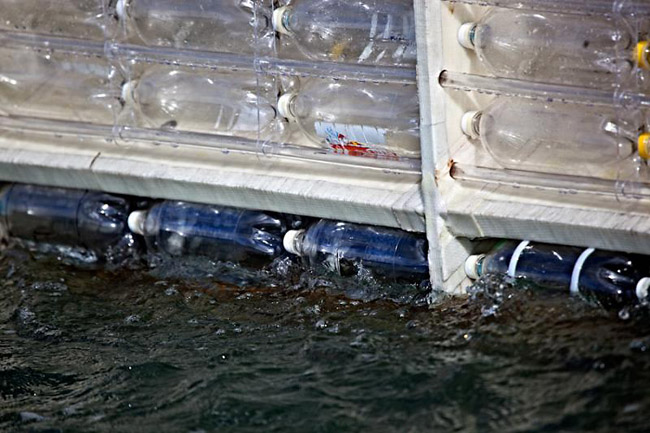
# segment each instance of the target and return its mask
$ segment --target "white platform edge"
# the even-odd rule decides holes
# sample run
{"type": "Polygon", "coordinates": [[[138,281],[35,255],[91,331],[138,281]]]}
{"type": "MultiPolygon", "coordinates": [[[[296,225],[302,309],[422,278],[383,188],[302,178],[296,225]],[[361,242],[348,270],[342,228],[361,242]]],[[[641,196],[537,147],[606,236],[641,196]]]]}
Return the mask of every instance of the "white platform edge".
{"type": "Polygon", "coordinates": [[[102,190],[109,192],[165,199],[183,200],[287,213],[393,227],[416,232],[424,232],[424,208],[422,203],[419,174],[393,172],[385,170],[333,165],[306,164],[301,161],[247,154],[225,153],[217,150],[173,149],[155,145],[145,149],[126,149],[106,143],[101,149],[96,142],[84,149],[66,146],[65,142],[35,143],[0,139],[0,180],[102,190]]]}

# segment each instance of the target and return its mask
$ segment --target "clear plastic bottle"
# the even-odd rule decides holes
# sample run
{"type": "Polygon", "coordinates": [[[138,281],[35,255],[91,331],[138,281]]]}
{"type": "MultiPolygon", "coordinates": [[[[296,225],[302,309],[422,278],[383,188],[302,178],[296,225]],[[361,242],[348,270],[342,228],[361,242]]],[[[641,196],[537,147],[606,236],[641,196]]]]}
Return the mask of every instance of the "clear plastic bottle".
{"type": "Polygon", "coordinates": [[[283,119],[279,118],[271,101],[275,102],[276,95],[274,81],[269,77],[258,77],[248,72],[202,73],[198,71],[186,71],[155,67],[145,72],[139,79],[127,83],[123,88],[123,97],[127,104],[132,104],[138,126],[168,129],[183,131],[229,135],[253,139],[258,138],[258,132],[265,134],[282,129],[283,119]]]}
{"type": "Polygon", "coordinates": [[[0,222],[4,223],[9,236],[16,238],[47,244],[80,247],[99,253],[105,253],[108,248],[118,246],[129,234],[127,223],[130,207],[129,201],[124,198],[107,193],[19,184],[10,184],[0,189],[0,222]]]}
{"type": "Polygon", "coordinates": [[[474,49],[482,62],[492,74],[499,76],[538,81],[598,87],[610,87],[628,78],[637,65],[645,68],[649,68],[647,42],[637,42],[636,34],[623,23],[609,17],[589,15],[571,15],[500,8],[493,8],[477,23],[468,23],[462,26],[459,32],[459,42],[467,48],[474,49]]]}
{"type": "Polygon", "coordinates": [[[0,54],[3,60],[0,64],[0,114],[112,125],[115,118],[115,110],[119,109],[119,92],[112,92],[110,85],[112,70],[106,59],[97,57],[59,53],[42,52],[26,49],[0,49],[0,54]]]}
{"type": "Polygon", "coordinates": [[[466,272],[469,277],[475,279],[488,274],[505,274],[515,278],[520,278],[545,288],[569,291],[574,294],[578,294],[607,308],[620,308],[625,306],[647,301],[650,287],[650,258],[645,256],[539,243],[511,241],[500,242],[489,254],[471,256],[466,263],[466,272]]]}
{"type": "Polygon", "coordinates": [[[635,145],[640,133],[638,119],[626,119],[624,113],[605,107],[594,107],[514,99],[502,98],[480,112],[468,112],[463,117],[461,126],[464,133],[473,138],[479,138],[485,148],[499,164],[506,168],[556,173],[565,173],[573,167],[579,167],[579,174],[597,176],[616,176],[617,170],[616,163],[630,157],[635,151],[635,145]]]}
{"type": "Polygon", "coordinates": [[[149,250],[153,252],[162,252],[173,256],[194,255],[203,256],[218,260],[249,264],[269,261],[283,254],[282,237],[285,230],[283,221],[278,218],[262,212],[183,202],[165,201],[155,204],[149,210],[133,212],[129,218],[129,227],[133,233],[144,236],[149,250]]]}
{"type": "Polygon", "coordinates": [[[366,267],[385,277],[418,281],[428,279],[428,256],[427,243],[424,237],[394,229],[361,225],[349,223],[322,220],[305,230],[289,230],[284,238],[284,247],[290,253],[307,258],[312,266],[321,267],[341,275],[354,275],[360,266],[366,267]]]}
{"type": "Polygon", "coordinates": [[[87,40],[104,41],[105,33],[109,35],[112,30],[113,19],[109,17],[110,12],[102,0],[0,0],[0,29],[8,31],[35,33],[77,38],[87,40]]]}
{"type": "Polygon", "coordinates": [[[118,15],[130,30],[147,46],[156,46],[239,54],[253,54],[258,49],[270,48],[273,42],[273,32],[270,26],[270,12],[258,7],[256,11],[253,0],[196,0],[190,1],[168,0],[118,0],[116,8],[118,15]]]}
{"type": "Polygon", "coordinates": [[[276,31],[293,39],[304,56],[309,59],[352,63],[386,65],[416,65],[415,21],[412,0],[363,0],[359,1],[337,0],[295,0],[290,5],[276,9],[273,16],[273,25],[276,31]]]}
{"type": "Polygon", "coordinates": [[[420,153],[419,130],[419,106],[416,86],[410,85],[363,83],[348,81],[329,81],[313,79],[305,82],[297,93],[288,93],[281,96],[278,102],[278,110],[281,115],[297,125],[311,142],[316,145],[337,153],[385,159],[396,159],[400,157],[418,157],[420,153]]]}

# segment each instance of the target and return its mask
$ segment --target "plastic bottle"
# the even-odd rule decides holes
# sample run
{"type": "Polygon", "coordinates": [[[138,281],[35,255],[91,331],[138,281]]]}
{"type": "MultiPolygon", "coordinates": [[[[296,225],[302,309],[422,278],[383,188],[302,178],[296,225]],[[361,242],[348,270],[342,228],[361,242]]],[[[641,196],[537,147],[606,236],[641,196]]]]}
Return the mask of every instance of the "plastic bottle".
{"type": "Polygon", "coordinates": [[[119,109],[119,94],[113,94],[110,89],[111,68],[107,60],[92,56],[76,55],[57,52],[49,53],[28,49],[0,49],[2,60],[0,66],[0,114],[33,117],[110,125],[114,123],[115,111],[119,109]]]}
{"type": "Polygon", "coordinates": [[[133,105],[136,121],[140,126],[193,132],[221,134],[256,139],[259,132],[282,129],[283,119],[278,118],[274,105],[269,101],[275,102],[275,88],[271,77],[256,78],[254,74],[245,72],[202,73],[155,67],[145,72],[139,79],[125,83],[122,91],[124,100],[133,105]]]}
{"type": "Polygon", "coordinates": [[[505,241],[497,245],[489,254],[471,256],[466,263],[465,269],[468,276],[475,279],[487,274],[505,274],[511,277],[524,279],[542,287],[569,291],[573,294],[579,294],[608,308],[618,308],[647,300],[650,287],[650,258],[642,256],[589,249],[584,249],[539,243],[511,241],[505,241]]]}
{"type": "Polygon", "coordinates": [[[150,251],[166,253],[172,256],[194,255],[205,256],[215,260],[249,263],[255,262],[269,261],[282,254],[282,235],[285,229],[283,221],[266,213],[225,207],[170,201],[165,201],[155,204],[149,210],[132,212],[128,220],[131,231],[136,234],[144,236],[150,251]]]}
{"type": "Polygon", "coordinates": [[[277,32],[293,39],[303,55],[312,60],[318,60],[365,64],[392,65],[414,65],[416,60],[415,27],[413,4],[411,0],[363,0],[359,1],[337,0],[295,0],[288,6],[281,7],[275,10],[273,16],[273,26],[277,32]]]}
{"type": "Polygon", "coordinates": [[[103,4],[103,0],[1,0],[0,5],[1,17],[0,24],[0,29],[8,31],[36,33],[77,38],[87,40],[103,41],[105,36],[105,29],[110,28],[113,20],[108,17],[110,11],[103,4]]]}
{"type": "Polygon", "coordinates": [[[458,36],[460,44],[469,49],[474,49],[481,61],[491,73],[499,76],[538,81],[598,87],[610,87],[626,79],[637,66],[650,70],[648,42],[642,41],[637,43],[636,36],[626,25],[609,17],[589,15],[571,15],[500,8],[493,8],[477,23],[466,23],[460,28],[458,36]]]}
{"type": "Polygon", "coordinates": [[[566,104],[502,98],[480,112],[468,112],[463,116],[461,126],[464,133],[473,138],[480,138],[484,147],[500,165],[506,168],[546,172],[565,173],[571,167],[580,167],[580,175],[616,175],[615,163],[631,156],[635,151],[635,144],[639,136],[639,120],[632,117],[626,120],[625,114],[609,108],[581,106],[566,104]]]}
{"type": "Polygon", "coordinates": [[[19,184],[10,184],[0,189],[0,224],[5,226],[9,236],[20,239],[55,245],[63,245],[83,248],[99,253],[105,253],[108,248],[116,246],[129,234],[127,223],[130,207],[129,202],[124,198],[107,193],[19,184]]]}
{"type": "Polygon", "coordinates": [[[297,93],[287,93],[281,96],[278,102],[278,110],[280,114],[298,126],[311,143],[337,153],[385,159],[396,159],[400,157],[418,157],[420,153],[419,130],[419,111],[417,89],[412,85],[363,83],[344,81],[329,81],[313,79],[306,81],[297,93]]]}
{"type": "Polygon", "coordinates": [[[237,54],[253,54],[257,48],[271,47],[273,40],[273,32],[270,26],[270,12],[258,6],[256,11],[253,0],[196,0],[190,1],[168,0],[118,0],[116,7],[117,13],[129,31],[134,33],[147,46],[173,47],[179,49],[201,50],[237,54]]]}
{"type": "Polygon", "coordinates": [[[367,226],[349,223],[322,220],[305,230],[292,230],[287,232],[284,238],[284,247],[290,253],[307,258],[312,266],[320,266],[339,275],[355,274],[359,266],[366,267],[385,277],[420,281],[428,278],[427,242],[423,237],[395,229],[367,226]]]}

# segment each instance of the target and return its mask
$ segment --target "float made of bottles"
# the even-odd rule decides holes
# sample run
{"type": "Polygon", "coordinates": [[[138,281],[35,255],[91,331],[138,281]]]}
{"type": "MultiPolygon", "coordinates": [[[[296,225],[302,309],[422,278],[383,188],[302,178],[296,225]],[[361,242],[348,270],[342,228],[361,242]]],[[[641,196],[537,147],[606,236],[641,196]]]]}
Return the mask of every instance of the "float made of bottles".
{"type": "Polygon", "coordinates": [[[355,80],[340,72],[321,79],[314,61],[337,65],[369,65],[368,71],[381,67],[412,70],[416,60],[413,3],[409,0],[366,0],[358,2],[339,0],[298,0],[276,8],[248,1],[209,1],[179,2],[170,0],[66,1],[61,2],[25,0],[4,15],[0,28],[10,32],[26,32],[45,37],[52,35],[70,38],[60,49],[45,38],[49,50],[12,44],[0,50],[4,60],[0,64],[0,104],[5,115],[49,119],[67,123],[80,122],[107,127],[136,128],[174,133],[174,142],[203,140],[207,145],[215,146],[215,137],[201,137],[205,134],[323,149],[330,153],[385,159],[416,158],[420,155],[418,98],[415,81],[394,83],[381,79],[387,72],[378,71],[376,79],[355,80]],[[253,60],[266,55],[303,62],[313,73],[311,78],[299,78],[286,67],[282,75],[258,71],[253,60]],[[116,52],[106,57],[101,41],[109,41],[116,52]],[[130,53],[121,58],[121,46],[130,53]],[[95,42],[80,44],[81,39],[95,42]]]}
{"type": "MultiPolygon", "coordinates": [[[[141,239],[149,252],[173,257],[196,256],[248,266],[262,267],[281,257],[292,256],[301,258],[305,266],[344,276],[357,275],[361,269],[369,271],[380,278],[418,283],[429,278],[428,247],[424,236],[394,229],[325,220],[310,221],[294,217],[267,212],[178,201],[151,201],[98,192],[9,183],[0,189],[0,232],[10,237],[38,243],[59,244],[83,248],[93,252],[100,260],[121,247],[134,244],[134,240],[141,239]]],[[[556,289],[583,296],[608,308],[613,308],[646,302],[650,285],[650,258],[646,256],[527,242],[503,241],[488,253],[469,257],[465,267],[468,277],[475,279],[488,274],[502,274],[532,282],[540,286],[556,289]]]]}
{"type": "Polygon", "coordinates": [[[491,104],[464,114],[461,125],[462,131],[472,139],[479,140],[485,150],[499,166],[507,169],[566,175],[568,167],[579,167],[579,175],[602,178],[626,178],[644,170],[650,155],[650,131],[647,109],[650,92],[650,28],[647,19],[632,16],[627,17],[588,15],[492,7],[478,21],[465,23],[459,28],[457,39],[470,58],[475,58],[477,68],[485,70],[497,82],[511,83],[511,95],[535,97],[536,101],[500,96],[491,104]],[[576,94],[581,96],[580,104],[567,102],[576,94]],[[532,89],[547,89],[543,98],[532,89]]]}
{"type": "Polygon", "coordinates": [[[293,256],[302,258],[305,265],[327,272],[345,276],[357,275],[361,269],[372,272],[376,277],[394,281],[419,283],[428,279],[427,244],[424,236],[394,229],[323,220],[304,223],[299,218],[266,212],[178,201],[149,201],[143,206],[141,200],[106,193],[18,184],[10,184],[0,188],[0,230],[5,232],[6,236],[32,242],[77,247],[91,251],[100,261],[125,246],[132,246],[138,239],[142,240],[148,252],[168,257],[201,256],[214,261],[228,262],[248,267],[263,267],[282,257],[293,256]]]}

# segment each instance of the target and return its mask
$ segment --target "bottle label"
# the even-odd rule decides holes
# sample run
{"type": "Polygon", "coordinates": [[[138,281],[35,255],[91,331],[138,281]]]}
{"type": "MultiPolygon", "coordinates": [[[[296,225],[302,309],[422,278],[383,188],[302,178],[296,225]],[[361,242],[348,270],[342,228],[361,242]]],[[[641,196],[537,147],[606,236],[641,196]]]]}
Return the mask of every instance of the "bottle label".
{"type": "Polygon", "coordinates": [[[383,147],[386,143],[386,129],[369,126],[317,121],[315,124],[315,130],[318,137],[325,139],[328,146],[337,154],[345,154],[353,156],[361,156],[379,159],[390,159],[394,160],[399,159],[397,154],[388,150],[383,147]]]}

